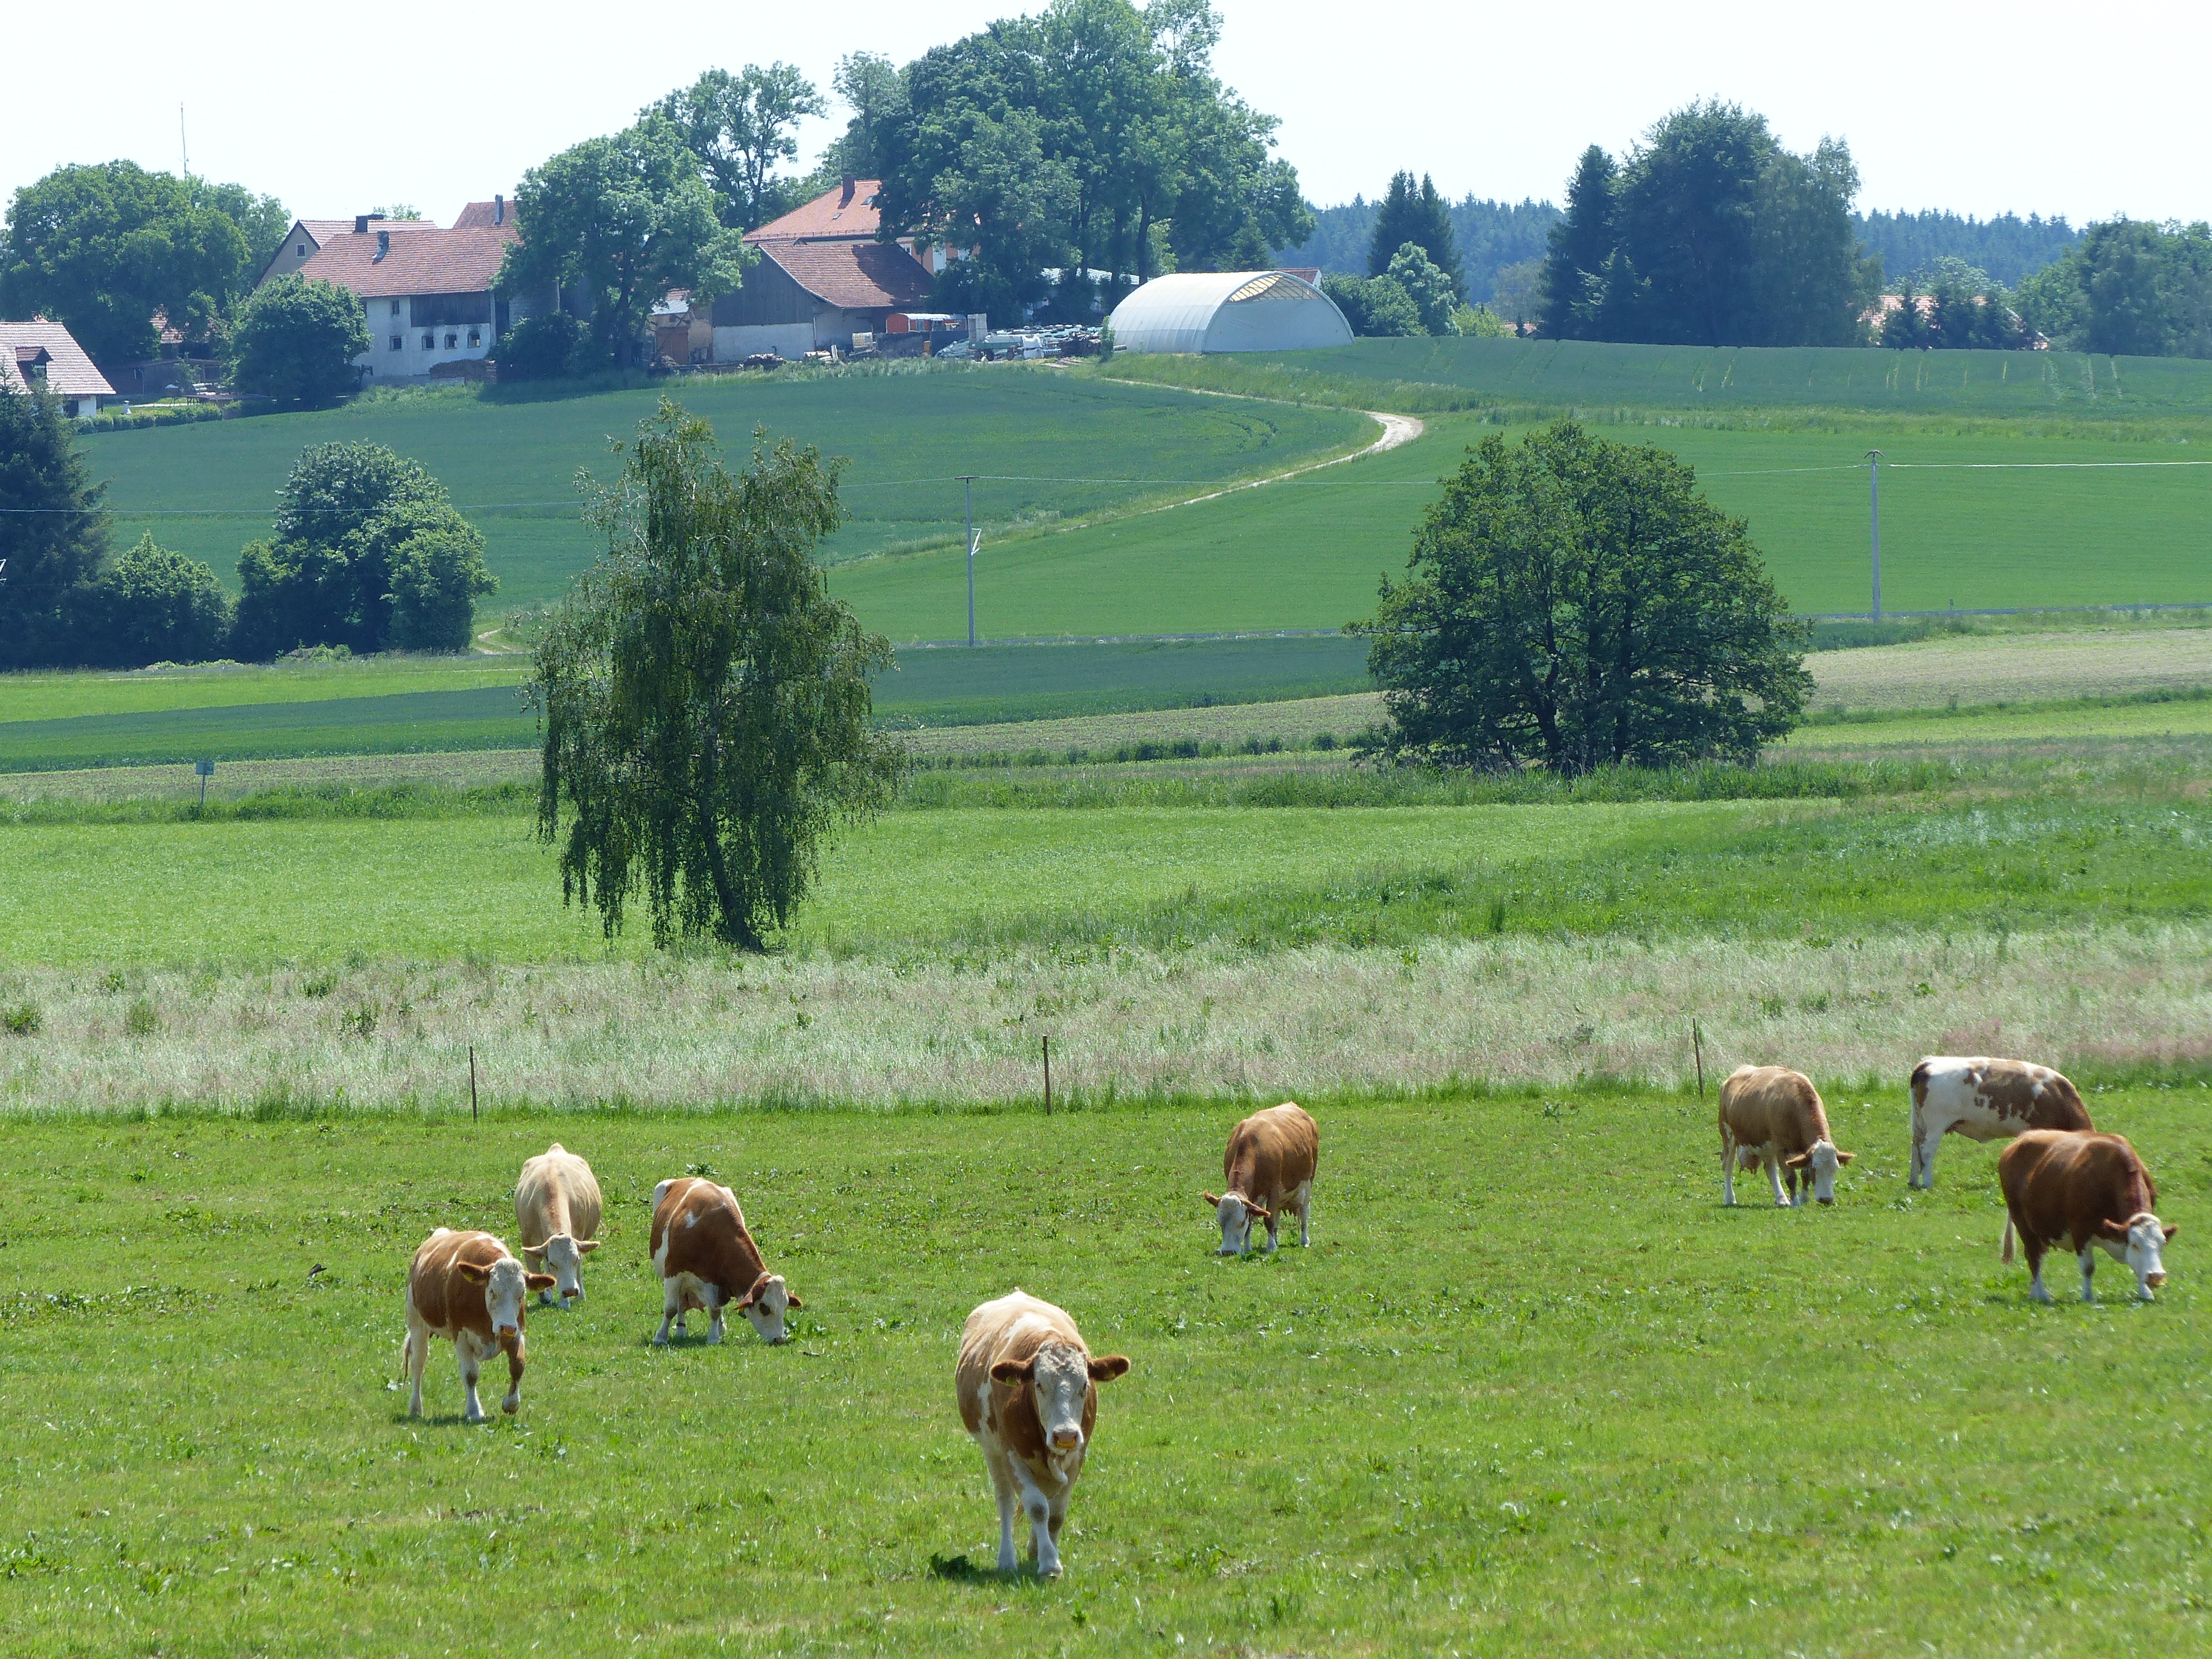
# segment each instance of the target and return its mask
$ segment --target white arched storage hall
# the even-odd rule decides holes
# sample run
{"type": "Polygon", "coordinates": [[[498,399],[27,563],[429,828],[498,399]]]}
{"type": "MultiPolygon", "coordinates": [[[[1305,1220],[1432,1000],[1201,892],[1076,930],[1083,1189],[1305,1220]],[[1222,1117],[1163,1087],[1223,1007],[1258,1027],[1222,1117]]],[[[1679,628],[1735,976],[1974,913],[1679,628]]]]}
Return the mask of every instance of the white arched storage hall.
{"type": "Polygon", "coordinates": [[[1133,290],[1115,309],[1110,319],[1115,349],[1136,352],[1210,353],[1308,349],[1350,344],[1353,333],[1335,303],[1317,288],[1285,271],[1246,271],[1223,273],[1176,273],[1158,277],[1133,290]]]}

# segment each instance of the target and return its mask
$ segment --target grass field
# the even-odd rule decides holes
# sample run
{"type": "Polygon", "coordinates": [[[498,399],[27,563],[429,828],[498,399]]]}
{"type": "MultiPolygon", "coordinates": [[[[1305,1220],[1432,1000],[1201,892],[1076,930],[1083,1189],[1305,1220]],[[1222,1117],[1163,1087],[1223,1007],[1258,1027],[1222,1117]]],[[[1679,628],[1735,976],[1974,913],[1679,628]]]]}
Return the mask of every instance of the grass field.
{"type": "MultiPolygon", "coordinates": [[[[830,544],[832,558],[933,538],[958,542],[962,521],[961,472],[993,475],[976,485],[976,514],[991,526],[1054,520],[1189,492],[1159,477],[1214,483],[1275,471],[1374,438],[1375,423],[1357,414],[1181,394],[1052,370],[942,368],[917,373],[687,378],[665,388],[714,423],[722,442],[740,459],[756,424],[852,460],[844,496],[854,519],[830,544]]],[[[107,480],[123,544],[151,529],[164,544],[207,561],[231,584],[240,545],[267,532],[277,489],[303,447],[330,441],[379,441],[424,463],[485,534],[501,607],[556,599],[597,553],[597,542],[580,517],[574,479],[580,467],[608,477],[617,468],[607,448],[656,408],[661,388],[602,392],[456,387],[371,398],[339,410],[100,435],[85,445],[94,475],[107,480]]]]}
{"type": "Polygon", "coordinates": [[[2181,1226],[2158,1305],[2128,1306],[2108,1267],[2103,1305],[2033,1308],[2021,1268],[1999,1266],[1986,1152],[1948,1152],[1935,1193],[1908,1194],[1902,1097],[1838,1101],[1837,1128],[1857,1155],[1832,1211],[1720,1210],[1709,1109],[1676,1095],[1325,1106],[1313,1249],[1232,1264],[1211,1260],[1200,1205],[1231,1113],[1132,1110],[955,1118],[825,1114],[281,1122],[17,1125],[5,1140],[8,1380],[0,1403],[11,1490],[4,1640],[22,1652],[216,1654],[696,1646],[754,1653],[1061,1653],[2187,1652],[2208,1635],[2200,1547],[2203,1291],[2189,1240],[2207,1225],[2207,1132],[2195,1090],[2097,1096],[2160,1176],[2162,1216],[2181,1226]],[[520,1415],[465,1428],[449,1352],[433,1356],[419,1425],[394,1387],[404,1261],[433,1225],[509,1227],[514,1170],[556,1134],[594,1162],[611,1206],[576,1311],[534,1314],[520,1415]],[[949,1398],[957,1326],[970,1305],[1018,1284],[1059,1301],[1133,1370],[1103,1398],[1058,1583],[1000,1580],[988,1485],[949,1398]],[[693,1165],[732,1182],[771,1260],[807,1300],[790,1346],[647,1346],[659,1302],[642,1258],[651,1184],[693,1165]]]}

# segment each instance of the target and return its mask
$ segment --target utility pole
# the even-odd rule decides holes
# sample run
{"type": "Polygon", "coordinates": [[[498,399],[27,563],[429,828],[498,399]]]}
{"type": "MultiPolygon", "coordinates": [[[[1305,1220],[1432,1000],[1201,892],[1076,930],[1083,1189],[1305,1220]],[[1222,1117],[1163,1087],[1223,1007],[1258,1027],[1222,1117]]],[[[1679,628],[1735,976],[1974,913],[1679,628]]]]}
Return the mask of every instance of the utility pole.
{"type": "Polygon", "coordinates": [[[185,104],[179,103],[179,139],[184,177],[189,181],[190,176],[188,144],[186,141],[185,104]]]}
{"type": "Polygon", "coordinates": [[[1867,453],[1870,471],[1871,591],[1871,618],[1877,623],[1881,620],[1882,612],[1881,580],[1879,508],[1879,464],[1882,452],[1872,449],[1867,453]]]}
{"type": "Polygon", "coordinates": [[[965,505],[968,603],[968,645],[972,647],[977,645],[975,599],[975,560],[977,539],[973,523],[972,488],[975,475],[962,475],[965,505]]]}

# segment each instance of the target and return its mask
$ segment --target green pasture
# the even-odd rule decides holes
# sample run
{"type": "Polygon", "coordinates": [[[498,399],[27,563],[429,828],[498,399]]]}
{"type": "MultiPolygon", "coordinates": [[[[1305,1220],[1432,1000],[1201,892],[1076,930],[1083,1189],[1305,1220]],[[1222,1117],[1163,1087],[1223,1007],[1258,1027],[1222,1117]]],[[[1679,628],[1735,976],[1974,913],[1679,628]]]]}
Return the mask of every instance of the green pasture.
{"type": "Polygon", "coordinates": [[[1777,750],[1782,754],[1812,753],[1824,748],[1874,746],[1923,749],[2001,741],[2054,743],[2086,738],[2201,738],[2212,734],[2212,698],[2191,697],[2094,700],[2055,706],[1921,710],[1893,715],[1825,720],[1797,728],[1777,750]]]}
{"type": "MultiPolygon", "coordinates": [[[[1173,495],[1186,479],[1208,484],[1273,471],[1372,440],[1375,425],[1355,413],[1207,398],[1041,368],[949,367],[912,373],[685,377],[665,389],[713,422],[734,459],[742,459],[756,425],[851,460],[844,495],[854,520],[829,546],[832,559],[933,538],[958,542],[963,519],[962,472],[988,475],[975,489],[977,517],[993,526],[1072,517],[1173,495]]],[[[163,544],[205,560],[232,583],[240,546],[268,532],[277,489],[303,447],[330,441],[380,441],[424,464],[485,535],[501,607],[557,599],[599,550],[594,534],[581,520],[574,481],[579,468],[609,477],[619,468],[608,449],[657,407],[663,387],[602,391],[460,387],[371,397],[342,409],[97,435],[85,444],[94,476],[106,480],[122,543],[150,529],[163,544]]]]}
{"type": "MultiPolygon", "coordinates": [[[[1557,935],[1841,936],[1872,927],[2058,926],[2075,921],[2203,918],[2212,908],[2212,806],[2166,777],[2039,799],[1992,788],[1987,799],[1734,800],[1345,806],[1218,805],[1197,793],[1176,805],[1058,804],[1049,790],[1000,806],[951,805],[894,813],[847,835],[830,855],[792,943],[879,955],[1026,945],[1096,952],[1119,941],[1170,950],[1214,939],[1267,950],[1322,941],[1391,945],[1504,930],[1557,935]]],[[[313,816],[118,822],[97,811],[0,823],[0,962],[66,963],[480,957],[522,962],[598,957],[608,951],[593,914],[562,906],[553,858],[533,840],[526,792],[504,806],[441,816],[313,816]]],[[[641,913],[612,950],[632,956],[651,948],[641,913]]]]}
{"type": "Polygon", "coordinates": [[[1906,1191],[1905,1102],[1898,1091],[1835,1100],[1836,1130],[1856,1155],[1832,1210],[1721,1209],[1711,1108],[1683,1096],[1314,1103],[1323,1127],[1311,1249],[1219,1261],[1196,1190],[1214,1182],[1231,1111],[1115,1110],[968,1116],[774,1114],[14,1123],[0,1151],[8,1190],[0,1425],[10,1498],[0,1646],[52,1655],[721,1650],[755,1654],[1505,1653],[2183,1654],[2209,1638],[2198,1516],[2209,1504],[2201,1260],[2212,1144],[2195,1091],[2100,1094],[2099,1121],[2125,1130],[2159,1177],[2161,1217],[2180,1226],[2158,1304],[2131,1304],[2108,1263],[2100,1305],[2032,1306],[2022,1267],[2001,1266],[1989,1153],[1948,1152],[1934,1193],[1906,1191]],[[594,1164],[610,1206],[575,1311],[533,1310],[520,1415],[466,1427],[450,1348],[433,1352],[419,1423],[396,1385],[406,1261],[435,1225],[509,1230],[519,1164],[556,1137],[594,1164]],[[1017,1285],[1066,1306],[1096,1351],[1128,1355],[1129,1376],[1105,1388],[1056,1583],[999,1577],[988,1482],[951,1399],[957,1330],[969,1308],[1017,1285]],[[645,1255],[652,1184],[693,1168],[732,1183],[769,1258],[806,1300],[789,1345],[649,1346],[660,1302],[645,1255]]]}
{"type": "Polygon", "coordinates": [[[1545,340],[1422,337],[1363,339],[1335,350],[1208,357],[1119,354],[1103,370],[1112,378],[1407,411],[1529,406],[1550,410],[1656,409],[1729,413],[1756,410],[1827,410],[1916,416],[2052,416],[2078,421],[2200,421],[2212,415],[2212,364],[2185,358],[2113,357],[2068,352],[1897,352],[1860,348],[1711,348],[1545,340]]]}

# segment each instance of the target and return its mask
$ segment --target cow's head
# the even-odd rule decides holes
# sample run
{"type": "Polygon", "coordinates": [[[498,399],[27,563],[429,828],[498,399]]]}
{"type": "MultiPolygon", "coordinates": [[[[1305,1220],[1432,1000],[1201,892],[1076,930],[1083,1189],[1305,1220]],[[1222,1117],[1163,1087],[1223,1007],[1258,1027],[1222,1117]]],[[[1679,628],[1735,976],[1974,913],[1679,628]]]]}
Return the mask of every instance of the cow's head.
{"type": "Polygon", "coordinates": [[[782,1276],[763,1273],[735,1305],[747,1317],[763,1340],[773,1346],[787,1340],[787,1310],[804,1308],[802,1298],[789,1291],[782,1276]]]}
{"type": "Polygon", "coordinates": [[[507,1398],[507,1410],[514,1411],[525,1362],[523,1334],[526,1302],[530,1292],[550,1288],[554,1282],[551,1274],[526,1272],[521,1261],[506,1255],[488,1267],[471,1262],[457,1263],[457,1271],[468,1282],[483,1287],[493,1336],[508,1360],[513,1387],[507,1398]]]}
{"type": "Polygon", "coordinates": [[[1810,1149],[1787,1160],[1787,1168],[1808,1172],[1814,1198],[1822,1205],[1832,1204],[1834,1197],[1833,1183],[1838,1167],[1852,1162],[1855,1155],[1838,1149],[1832,1142],[1824,1138],[1816,1141],[1810,1149]]]}
{"type": "Polygon", "coordinates": [[[585,1295],[580,1281],[580,1264],[582,1256],[599,1248],[599,1240],[576,1240],[566,1233],[551,1236],[542,1246],[525,1248],[524,1256],[538,1255],[554,1279],[554,1287],[564,1308],[585,1295]]]}
{"type": "Polygon", "coordinates": [[[1077,1346],[1060,1341],[1047,1341],[1028,1360],[1000,1360],[990,1370],[994,1382],[1006,1386],[1028,1386],[1047,1449],[1054,1455],[1077,1452],[1084,1447],[1083,1418],[1091,1385],[1118,1378],[1129,1370],[1129,1360],[1120,1355],[1093,1358],[1077,1346]]]}
{"type": "Polygon", "coordinates": [[[2139,1297],[2147,1301],[2154,1299],[2153,1292],[2165,1284],[2166,1277],[2162,1263],[2162,1248],[2178,1230],[2178,1226],[2161,1224],[2154,1214],[2142,1211],[2124,1224],[2107,1220],[2101,1224],[2101,1233],[2136,1275],[2139,1297]]]}
{"type": "Polygon", "coordinates": [[[1272,1212],[1244,1196],[1233,1193],[1218,1195],[1202,1192],[1202,1201],[1216,1211],[1223,1237],[1217,1254],[1223,1255],[1242,1255],[1249,1246],[1251,1227],[1255,1221],[1264,1225],[1271,1218],[1272,1212]]]}

